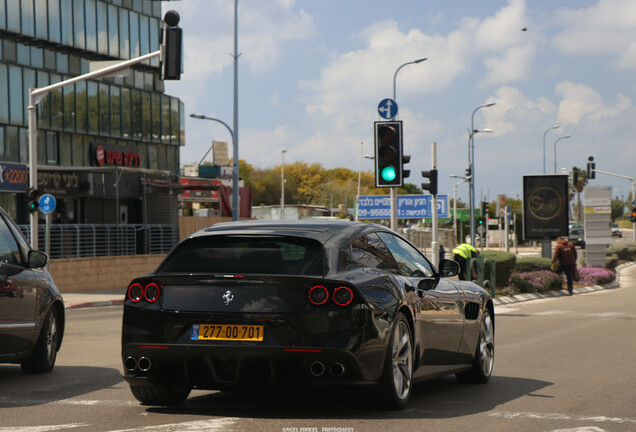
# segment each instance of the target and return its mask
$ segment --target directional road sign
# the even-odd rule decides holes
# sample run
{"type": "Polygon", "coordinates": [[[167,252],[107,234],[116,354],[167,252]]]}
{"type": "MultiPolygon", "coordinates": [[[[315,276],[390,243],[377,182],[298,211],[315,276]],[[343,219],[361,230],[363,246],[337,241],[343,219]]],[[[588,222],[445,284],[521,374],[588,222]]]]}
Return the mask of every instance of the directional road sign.
{"type": "Polygon", "coordinates": [[[378,108],[378,112],[381,117],[388,120],[392,119],[396,117],[398,112],[398,106],[395,100],[390,98],[386,98],[379,102],[378,108]]]}
{"type": "Polygon", "coordinates": [[[49,214],[53,212],[55,209],[56,205],[56,201],[54,197],[52,195],[48,194],[42,194],[38,202],[40,211],[45,214],[49,214]]]}
{"type": "MultiPolygon", "coordinates": [[[[398,219],[423,219],[432,217],[432,195],[398,195],[398,219]]],[[[360,196],[358,215],[359,219],[390,219],[391,212],[390,195],[370,195],[370,196],[360,196]]],[[[449,213],[448,210],[448,195],[437,195],[437,214],[439,218],[447,218],[449,213]]]]}

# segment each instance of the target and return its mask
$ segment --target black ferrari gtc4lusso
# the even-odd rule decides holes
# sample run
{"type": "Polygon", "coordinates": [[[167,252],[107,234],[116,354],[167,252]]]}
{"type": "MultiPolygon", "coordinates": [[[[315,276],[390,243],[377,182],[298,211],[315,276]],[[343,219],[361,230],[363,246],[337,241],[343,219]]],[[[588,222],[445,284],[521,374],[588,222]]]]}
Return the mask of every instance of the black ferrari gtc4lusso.
{"type": "Polygon", "coordinates": [[[400,409],[406,405],[415,381],[450,374],[463,381],[486,382],[491,376],[494,358],[494,311],[491,296],[475,283],[450,279],[460,269],[455,261],[441,260],[439,270],[413,245],[393,231],[376,224],[330,221],[255,221],[222,223],[202,230],[181,241],[154,272],[130,282],[124,306],[122,334],[122,357],[126,379],[135,398],[148,405],[171,405],[184,401],[192,389],[228,390],[273,386],[353,386],[371,388],[387,408],[400,409]]]}

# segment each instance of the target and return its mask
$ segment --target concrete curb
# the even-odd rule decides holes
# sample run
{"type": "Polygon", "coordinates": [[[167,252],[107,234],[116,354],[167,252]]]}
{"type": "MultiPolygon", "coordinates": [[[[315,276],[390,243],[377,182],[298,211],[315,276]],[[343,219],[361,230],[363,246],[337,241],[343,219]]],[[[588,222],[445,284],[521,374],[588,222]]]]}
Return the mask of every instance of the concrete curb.
{"type": "Polygon", "coordinates": [[[65,309],[71,309],[86,308],[97,307],[110,306],[123,305],[124,301],[123,299],[121,300],[109,300],[101,301],[85,302],[65,305],[65,309]]]}

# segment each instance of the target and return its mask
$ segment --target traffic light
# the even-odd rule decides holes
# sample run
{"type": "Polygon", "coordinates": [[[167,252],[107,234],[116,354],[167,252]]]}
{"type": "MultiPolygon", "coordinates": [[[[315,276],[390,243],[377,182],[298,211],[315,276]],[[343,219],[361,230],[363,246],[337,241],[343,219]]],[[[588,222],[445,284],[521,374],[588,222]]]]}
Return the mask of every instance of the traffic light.
{"type": "Polygon", "coordinates": [[[178,25],[180,18],[178,13],[173,10],[169,10],[164,17],[164,22],[161,37],[161,80],[180,80],[182,58],[182,29],[178,25]]]}
{"type": "Polygon", "coordinates": [[[429,171],[422,171],[421,173],[422,177],[429,179],[429,183],[421,183],[422,189],[427,190],[433,195],[438,195],[438,169],[433,169],[429,171]]]}
{"type": "Polygon", "coordinates": [[[387,121],[385,122],[375,122],[375,173],[376,187],[401,187],[403,183],[402,129],[402,121],[387,121]]]}
{"type": "Polygon", "coordinates": [[[575,187],[578,183],[578,179],[579,173],[577,168],[573,168],[572,175],[572,186],[575,187]]]}
{"type": "Polygon", "coordinates": [[[595,167],[594,158],[595,157],[591,156],[588,158],[587,169],[587,178],[590,179],[595,179],[595,167]]]}
{"type": "Polygon", "coordinates": [[[469,167],[465,170],[466,174],[466,178],[469,178],[471,175],[471,168],[469,167]]]}
{"type": "Polygon", "coordinates": [[[482,201],[481,204],[481,214],[482,218],[486,218],[488,214],[488,202],[484,201],[482,201]]]}
{"type": "Polygon", "coordinates": [[[402,155],[402,179],[407,178],[410,176],[410,170],[404,169],[406,168],[405,165],[409,163],[411,158],[411,156],[409,155],[402,155]]]}
{"type": "Polygon", "coordinates": [[[632,210],[630,220],[632,223],[636,223],[636,207],[633,207],[632,210]]]}
{"type": "Polygon", "coordinates": [[[27,210],[29,213],[33,213],[37,211],[39,208],[38,200],[39,201],[40,194],[38,190],[34,188],[29,188],[27,191],[27,210]]]}

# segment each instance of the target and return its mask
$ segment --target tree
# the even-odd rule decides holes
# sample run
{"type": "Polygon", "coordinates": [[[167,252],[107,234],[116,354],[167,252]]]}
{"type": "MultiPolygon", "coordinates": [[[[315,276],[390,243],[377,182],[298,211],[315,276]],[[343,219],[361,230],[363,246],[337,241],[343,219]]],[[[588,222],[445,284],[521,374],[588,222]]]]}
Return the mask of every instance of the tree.
{"type": "MultiPolygon", "coordinates": [[[[577,179],[576,183],[571,184],[571,190],[576,191],[577,201],[577,220],[580,221],[582,220],[582,208],[581,203],[580,194],[588,183],[587,171],[573,166],[573,177],[576,177],[577,179]]],[[[573,197],[572,195],[570,201],[573,197]]]]}

